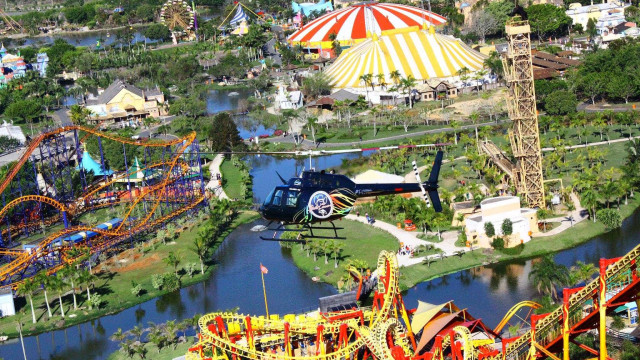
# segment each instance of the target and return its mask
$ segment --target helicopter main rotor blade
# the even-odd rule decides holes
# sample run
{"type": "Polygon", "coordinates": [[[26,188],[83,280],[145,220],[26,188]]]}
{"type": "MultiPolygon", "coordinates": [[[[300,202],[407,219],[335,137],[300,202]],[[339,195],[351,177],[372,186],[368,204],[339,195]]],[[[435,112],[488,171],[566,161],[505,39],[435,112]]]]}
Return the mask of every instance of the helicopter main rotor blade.
{"type": "Polygon", "coordinates": [[[365,148],[346,149],[338,150],[308,150],[286,151],[240,151],[236,152],[232,151],[222,152],[200,152],[200,154],[227,154],[250,155],[283,155],[306,156],[320,156],[333,154],[352,153],[371,151],[379,151],[399,149],[420,148],[426,147],[433,148],[451,145],[448,143],[437,143],[433,144],[400,145],[392,146],[377,147],[365,148]]]}

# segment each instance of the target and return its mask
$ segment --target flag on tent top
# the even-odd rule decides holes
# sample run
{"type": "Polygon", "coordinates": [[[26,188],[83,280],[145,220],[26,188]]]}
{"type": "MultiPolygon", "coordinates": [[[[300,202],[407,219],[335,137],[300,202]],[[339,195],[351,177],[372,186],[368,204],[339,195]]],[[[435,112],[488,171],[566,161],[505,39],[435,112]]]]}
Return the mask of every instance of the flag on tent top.
{"type": "Polygon", "coordinates": [[[263,274],[268,274],[268,269],[264,266],[261,264],[260,265],[260,269],[263,274]]]}

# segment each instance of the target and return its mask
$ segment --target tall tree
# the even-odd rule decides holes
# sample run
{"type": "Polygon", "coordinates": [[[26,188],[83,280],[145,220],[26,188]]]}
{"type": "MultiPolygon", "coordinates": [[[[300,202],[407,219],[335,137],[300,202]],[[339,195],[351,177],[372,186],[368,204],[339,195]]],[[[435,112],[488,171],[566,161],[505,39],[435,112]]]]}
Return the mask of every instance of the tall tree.
{"type": "Polygon", "coordinates": [[[496,16],[490,12],[484,9],[480,9],[471,13],[471,20],[467,30],[477,35],[480,39],[481,43],[485,43],[486,36],[494,33],[500,28],[500,23],[496,16]]]}
{"type": "Polygon", "coordinates": [[[245,145],[239,134],[237,127],[230,114],[226,112],[217,113],[213,118],[207,118],[212,120],[207,130],[207,137],[211,144],[212,151],[231,151],[243,149],[245,145]]]}
{"type": "Polygon", "coordinates": [[[566,35],[572,23],[572,19],[566,15],[565,10],[552,4],[536,4],[528,7],[526,10],[529,22],[533,31],[537,34],[539,42],[547,36],[555,35],[558,36],[566,35]]]}
{"type": "Polygon", "coordinates": [[[37,290],[38,284],[31,278],[27,278],[18,286],[17,291],[19,295],[27,297],[29,299],[32,316],[32,321],[35,325],[36,320],[32,297],[33,293],[37,290]]]}
{"type": "Polygon", "coordinates": [[[51,318],[52,314],[47,294],[47,290],[50,285],[49,276],[45,270],[43,270],[38,273],[34,278],[36,282],[42,286],[44,294],[45,299],[45,303],[47,308],[49,318],[51,318]]]}
{"type": "Polygon", "coordinates": [[[557,293],[556,286],[566,286],[569,282],[569,272],[567,267],[556,263],[551,256],[545,256],[538,262],[534,263],[532,270],[529,274],[529,278],[536,287],[539,293],[551,295],[554,299],[557,299],[557,293]]]}

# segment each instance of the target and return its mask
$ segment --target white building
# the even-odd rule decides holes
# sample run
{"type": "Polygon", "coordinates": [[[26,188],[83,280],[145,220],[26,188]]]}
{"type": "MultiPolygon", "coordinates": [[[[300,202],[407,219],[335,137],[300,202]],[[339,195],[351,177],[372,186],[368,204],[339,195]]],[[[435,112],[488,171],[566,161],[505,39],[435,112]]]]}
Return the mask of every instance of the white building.
{"type": "Polygon", "coordinates": [[[624,18],[624,9],[630,5],[618,0],[614,0],[607,2],[604,0],[599,4],[583,5],[579,3],[573,3],[569,5],[569,9],[565,13],[573,20],[572,25],[581,24],[584,30],[586,30],[588,20],[592,18],[597,21],[602,17],[604,17],[602,24],[612,23],[622,15],[623,20],[624,18]]]}
{"type": "Polygon", "coordinates": [[[504,196],[485,199],[480,203],[481,211],[481,215],[466,218],[466,228],[467,240],[473,244],[482,247],[491,247],[491,239],[488,238],[485,232],[485,224],[489,222],[493,224],[496,236],[503,236],[502,229],[502,225],[505,219],[510,219],[513,225],[513,231],[509,239],[505,239],[505,247],[512,247],[531,240],[531,235],[533,231],[537,232],[537,217],[535,209],[521,208],[519,197],[513,196],[504,196]]]}
{"type": "Polygon", "coordinates": [[[26,138],[20,127],[12,124],[10,124],[5,121],[3,121],[3,123],[0,127],[0,136],[4,136],[18,140],[22,145],[26,142],[26,138]]]}
{"type": "Polygon", "coordinates": [[[303,96],[301,91],[297,91],[287,92],[283,87],[279,87],[278,93],[275,98],[276,103],[276,107],[281,110],[285,110],[289,109],[296,110],[303,106],[303,96]]]}
{"type": "Polygon", "coordinates": [[[0,317],[11,316],[15,315],[15,309],[13,295],[11,288],[2,288],[0,291],[0,317]]]}

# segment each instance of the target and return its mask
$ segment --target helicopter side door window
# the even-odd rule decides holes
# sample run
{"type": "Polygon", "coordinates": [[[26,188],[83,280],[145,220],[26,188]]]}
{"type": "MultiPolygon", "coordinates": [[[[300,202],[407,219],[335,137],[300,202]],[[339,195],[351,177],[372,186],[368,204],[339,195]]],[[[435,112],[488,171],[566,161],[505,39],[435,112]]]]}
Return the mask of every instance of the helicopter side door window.
{"type": "Polygon", "coordinates": [[[281,190],[276,190],[276,192],[274,194],[272,202],[272,205],[279,206],[281,205],[281,201],[283,193],[283,191],[281,190]]]}
{"type": "Polygon", "coordinates": [[[298,198],[300,194],[300,192],[296,191],[290,191],[292,190],[288,191],[286,198],[286,206],[291,207],[295,207],[297,206],[298,198]]]}

